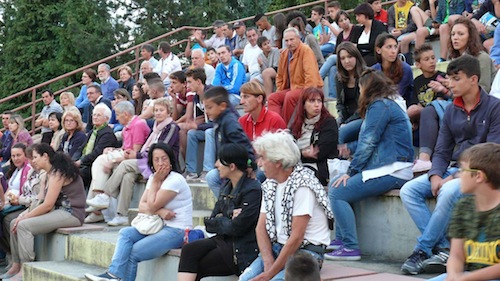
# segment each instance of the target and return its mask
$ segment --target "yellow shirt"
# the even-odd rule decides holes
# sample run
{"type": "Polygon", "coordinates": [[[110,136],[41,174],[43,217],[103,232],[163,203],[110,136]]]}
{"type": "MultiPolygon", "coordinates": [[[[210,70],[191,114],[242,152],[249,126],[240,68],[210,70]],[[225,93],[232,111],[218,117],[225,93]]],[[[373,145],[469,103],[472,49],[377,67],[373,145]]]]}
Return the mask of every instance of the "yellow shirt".
{"type": "Polygon", "coordinates": [[[404,7],[399,7],[397,3],[395,5],[394,3],[395,13],[395,28],[399,30],[404,29],[407,27],[408,17],[410,13],[410,10],[414,3],[408,0],[404,7]]]}

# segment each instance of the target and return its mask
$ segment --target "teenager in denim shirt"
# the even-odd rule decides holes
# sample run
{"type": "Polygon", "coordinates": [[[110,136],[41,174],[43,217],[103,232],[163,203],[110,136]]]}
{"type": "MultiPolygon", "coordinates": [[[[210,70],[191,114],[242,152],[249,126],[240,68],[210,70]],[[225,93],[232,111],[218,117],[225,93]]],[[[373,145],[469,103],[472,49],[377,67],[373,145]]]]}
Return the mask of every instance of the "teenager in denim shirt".
{"type": "MultiPolygon", "coordinates": [[[[361,254],[358,243],[354,213],[350,204],[364,199],[382,194],[392,189],[400,188],[404,183],[413,177],[412,169],[413,153],[411,124],[407,115],[405,105],[398,103],[398,95],[389,79],[379,72],[369,68],[363,72],[359,80],[360,93],[359,104],[359,111],[363,121],[355,150],[351,150],[354,154],[348,172],[334,180],[329,188],[329,196],[335,219],[336,227],[335,239],[332,244],[337,245],[338,249],[331,253],[326,254],[325,258],[335,260],[360,260],[361,254]]],[[[346,151],[349,155],[351,151],[346,151]]]]}

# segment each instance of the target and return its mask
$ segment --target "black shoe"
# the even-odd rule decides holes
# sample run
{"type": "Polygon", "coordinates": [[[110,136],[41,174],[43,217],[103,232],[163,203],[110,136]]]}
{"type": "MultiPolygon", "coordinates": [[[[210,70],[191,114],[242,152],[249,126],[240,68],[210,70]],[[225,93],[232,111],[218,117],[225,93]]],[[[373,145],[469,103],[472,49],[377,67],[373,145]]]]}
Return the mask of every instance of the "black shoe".
{"type": "Polygon", "coordinates": [[[423,262],[423,268],[426,273],[445,273],[446,271],[446,267],[447,261],[449,257],[449,250],[447,249],[439,249],[437,252],[428,259],[423,262]]]}
{"type": "Polygon", "coordinates": [[[424,261],[429,258],[428,257],[426,253],[420,250],[416,251],[414,251],[408,258],[401,267],[401,271],[405,274],[408,274],[415,275],[423,272],[423,261],[424,261]]]}

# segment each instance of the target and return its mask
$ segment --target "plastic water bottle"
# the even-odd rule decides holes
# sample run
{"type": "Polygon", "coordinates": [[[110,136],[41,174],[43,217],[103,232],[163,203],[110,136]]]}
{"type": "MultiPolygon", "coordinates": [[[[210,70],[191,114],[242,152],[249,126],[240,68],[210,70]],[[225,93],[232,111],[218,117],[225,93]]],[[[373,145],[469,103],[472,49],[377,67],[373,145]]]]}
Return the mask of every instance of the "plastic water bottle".
{"type": "Polygon", "coordinates": [[[188,228],[186,228],[184,234],[183,243],[184,245],[188,243],[189,241],[189,233],[190,229],[188,228]]]}

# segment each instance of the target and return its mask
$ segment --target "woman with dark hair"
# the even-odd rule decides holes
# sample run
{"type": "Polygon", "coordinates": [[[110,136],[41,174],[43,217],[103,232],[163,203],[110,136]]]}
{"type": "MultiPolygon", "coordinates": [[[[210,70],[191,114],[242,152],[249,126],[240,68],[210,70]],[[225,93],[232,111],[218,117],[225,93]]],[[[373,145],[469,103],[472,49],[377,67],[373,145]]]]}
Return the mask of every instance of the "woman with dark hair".
{"type": "Polygon", "coordinates": [[[132,93],[132,100],[134,101],[135,115],[139,116],[142,114],[144,102],[145,100],[149,99],[149,97],[144,91],[142,88],[143,83],[139,82],[133,86],[132,93]]]}
{"type": "Polygon", "coordinates": [[[381,34],[387,31],[387,27],[382,23],[374,19],[374,12],[369,3],[363,3],[358,6],[354,9],[354,13],[356,17],[356,21],[364,28],[356,29],[350,41],[356,44],[358,49],[362,55],[365,61],[367,66],[372,66],[377,62],[374,55],[376,38],[381,34]]]}
{"type": "Polygon", "coordinates": [[[178,164],[173,150],[166,143],[156,143],[151,145],[148,156],[148,164],[153,174],[148,180],[139,204],[139,212],[143,214],[158,215],[163,218],[164,224],[163,228],[155,234],[143,235],[134,227],[121,228],[111,264],[106,272],[97,276],[89,273],[84,276],[89,280],[122,280],[133,281],[136,277],[138,263],[142,261],[160,257],[172,249],[180,248],[183,243],[185,228],[192,228],[192,198],[191,191],[185,179],[179,172],[178,164]]]}
{"type": "Polygon", "coordinates": [[[330,245],[336,245],[338,249],[325,255],[325,258],[335,260],[360,260],[361,252],[358,245],[354,213],[350,204],[364,199],[382,194],[392,189],[400,188],[404,183],[413,177],[412,169],[413,157],[412,135],[411,124],[405,110],[394,99],[397,95],[390,80],[381,73],[372,69],[366,69],[359,78],[360,95],[359,102],[359,112],[363,121],[356,149],[353,153],[353,157],[347,174],[340,176],[333,180],[329,188],[329,196],[335,219],[335,238],[330,245]]]}
{"type": "Polygon", "coordinates": [[[85,110],[90,103],[87,96],[87,87],[94,84],[99,86],[99,84],[95,82],[97,78],[97,73],[94,69],[90,68],[88,68],[83,71],[81,79],[82,83],[82,86],[78,97],[76,98],[75,105],[82,113],[82,118],[84,123],[88,123],[89,121],[89,112],[85,112],[85,110]]]}
{"type": "Polygon", "coordinates": [[[84,132],[83,133],[84,128],[81,115],[78,111],[74,110],[64,112],[62,119],[62,125],[65,132],[62,138],[58,151],[62,151],[70,156],[74,161],[78,160],[81,154],[82,145],[86,140],[86,136],[84,132]]]}
{"type": "Polygon", "coordinates": [[[13,280],[22,280],[22,264],[26,262],[31,262],[35,259],[34,246],[34,235],[48,233],[60,227],[76,227],[82,225],[85,213],[84,209],[85,203],[85,193],[82,180],[79,174],[79,170],[68,156],[60,152],[56,152],[47,144],[42,143],[33,145],[33,158],[32,163],[36,169],[40,169],[47,172],[47,181],[44,187],[45,195],[43,202],[33,209],[20,215],[11,224],[11,240],[12,266],[2,278],[8,278],[13,277],[13,280]]]}
{"type": "Polygon", "coordinates": [[[449,51],[451,60],[459,57],[465,53],[475,57],[480,61],[481,71],[481,76],[479,82],[480,86],[487,92],[490,92],[492,83],[497,71],[489,55],[486,53],[481,41],[478,30],[474,24],[469,18],[461,17],[455,21],[451,30],[450,37],[449,51]]]}
{"type": "MultiPolygon", "coordinates": [[[[358,104],[360,93],[358,82],[362,72],[366,69],[366,66],[360,52],[352,42],[342,42],[337,48],[338,63],[337,64],[338,72],[336,77],[337,95],[337,102],[336,106],[338,114],[339,134],[339,148],[344,144],[357,140],[362,121],[358,109],[358,104]]],[[[344,156],[344,150],[339,149],[339,156],[344,156]]]]}
{"type": "MultiPolygon", "coordinates": [[[[21,214],[35,208],[43,198],[43,193],[40,193],[41,181],[45,181],[45,172],[37,169],[28,164],[32,159],[32,148],[27,148],[23,143],[19,143],[13,146],[12,151],[11,167],[4,178],[1,181],[4,186],[8,185],[6,196],[3,197],[6,199],[1,201],[6,203],[3,207],[1,214],[2,225],[0,239],[0,249],[6,253],[10,253],[10,228],[11,222],[17,218],[21,214]],[[25,210],[27,206],[30,210],[25,210]]],[[[3,195],[3,188],[0,191],[3,195]]]]}
{"type": "Polygon", "coordinates": [[[208,276],[240,275],[243,271],[257,256],[258,248],[255,231],[260,209],[261,195],[260,183],[247,175],[248,161],[249,156],[245,147],[239,144],[230,143],[222,146],[219,152],[219,158],[215,164],[222,178],[226,178],[227,182],[222,189],[217,202],[210,217],[205,219],[206,231],[217,234],[211,238],[195,241],[183,246],[179,266],[178,281],[197,281],[208,276]]]}
{"type": "Polygon", "coordinates": [[[329,176],[327,160],[338,157],[337,145],[338,141],[338,128],[335,120],[324,105],[324,95],[321,89],[315,88],[305,88],[302,93],[300,102],[297,104],[296,115],[290,129],[292,134],[297,141],[297,144],[301,152],[301,159],[304,166],[311,168],[315,173],[320,182],[325,186],[328,184],[329,176]]]}
{"type": "Polygon", "coordinates": [[[394,36],[387,33],[383,33],[377,37],[375,45],[376,56],[378,64],[372,65],[374,69],[382,71],[395,85],[398,85],[398,89],[399,95],[405,99],[406,103],[406,107],[418,103],[418,100],[413,89],[413,73],[411,67],[405,62],[398,59],[398,45],[397,40],[394,36]]]}
{"type": "Polygon", "coordinates": [[[48,123],[49,128],[53,131],[52,139],[51,140],[50,145],[54,150],[58,150],[59,147],[61,143],[62,138],[65,133],[65,130],[63,129],[62,122],[62,116],[63,114],[59,112],[53,112],[49,114],[48,123]]]}
{"type": "Polygon", "coordinates": [[[276,34],[277,38],[276,43],[277,43],[276,47],[279,49],[285,47],[283,41],[283,33],[286,28],[287,28],[287,24],[285,15],[282,13],[278,13],[273,16],[273,21],[274,25],[276,28],[276,34]]]}

